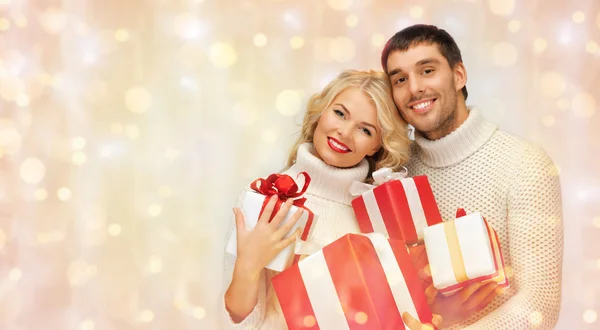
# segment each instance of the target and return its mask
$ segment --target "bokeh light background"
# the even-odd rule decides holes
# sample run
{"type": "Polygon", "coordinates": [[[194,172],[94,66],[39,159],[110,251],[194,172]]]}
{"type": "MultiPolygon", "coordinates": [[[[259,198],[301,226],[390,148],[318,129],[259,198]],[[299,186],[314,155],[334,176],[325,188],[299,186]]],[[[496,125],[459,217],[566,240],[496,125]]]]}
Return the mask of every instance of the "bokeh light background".
{"type": "MultiPolygon", "coordinates": [[[[506,130],[542,146],[557,164],[562,181],[565,233],[563,304],[558,329],[598,329],[600,325],[600,104],[600,2],[595,0],[549,1],[483,0],[408,1],[175,0],[0,0],[0,329],[118,330],[123,329],[217,329],[215,310],[221,288],[224,237],[239,190],[251,180],[280,170],[296,134],[307,98],[345,68],[380,69],[379,57],[383,44],[395,32],[415,22],[433,23],[447,29],[459,42],[469,76],[469,104],[479,106],[488,118],[506,130]]],[[[534,313],[530,321],[533,329],[543,315],[534,313]]]]}

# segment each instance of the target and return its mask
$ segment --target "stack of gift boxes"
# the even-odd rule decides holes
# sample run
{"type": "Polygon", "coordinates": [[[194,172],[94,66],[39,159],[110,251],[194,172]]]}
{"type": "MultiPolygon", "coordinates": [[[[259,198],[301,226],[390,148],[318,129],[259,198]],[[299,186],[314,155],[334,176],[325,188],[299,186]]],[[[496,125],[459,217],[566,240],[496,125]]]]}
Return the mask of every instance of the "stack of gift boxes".
{"type": "MultiPolygon", "coordinates": [[[[382,180],[376,185],[363,184],[352,204],[362,234],[348,234],[313,253],[298,262],[293,256],[293,250],[285,250],[278,258],[276,270],[285,270],[271,279],[289,329],[406,329],[401,316],[406,311],[424,323],[431,323],[432,315],[424,292],[429,283],[418,275],[429,263],[433,285],[441,294],[451,295],[472,283],[496,281],[501,286],[508,286],[502,254],[496,232],[479,213],[466,214],[462,209],[458,211],[456,219],[443,222],[426,175],[406,178],[391,175],[388,168],[373,174],[390,178],[382,180]]],[[[256,198],[247,205],[256,218],[266,196],[256,198]]],[[[311,221],[300,221],[306,237],[311,221]]],[[[230,242],[231,249],[236,246],[230,242]]],[[[247,210],[243,204],[242,211],[247,210]]]]}

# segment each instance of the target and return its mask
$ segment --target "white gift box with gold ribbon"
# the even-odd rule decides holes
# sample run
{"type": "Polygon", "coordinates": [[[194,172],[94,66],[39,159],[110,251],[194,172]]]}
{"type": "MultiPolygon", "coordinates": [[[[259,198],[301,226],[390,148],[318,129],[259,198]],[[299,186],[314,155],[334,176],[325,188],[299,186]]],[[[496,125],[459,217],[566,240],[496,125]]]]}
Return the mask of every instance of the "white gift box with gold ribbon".
{"type": "Polygon", "coordinates": [[[496,232],[479,213],[473,213],[458,218],[454,220],[445,222],[424,228],[424,239],[425,247],[430,266],[433,283],[441,294],[450,295],[475,282],[487,283],[493,281],[498,282],[500,287],[505,287],[509,285],[506,275],[502,253],[496,232]]]}

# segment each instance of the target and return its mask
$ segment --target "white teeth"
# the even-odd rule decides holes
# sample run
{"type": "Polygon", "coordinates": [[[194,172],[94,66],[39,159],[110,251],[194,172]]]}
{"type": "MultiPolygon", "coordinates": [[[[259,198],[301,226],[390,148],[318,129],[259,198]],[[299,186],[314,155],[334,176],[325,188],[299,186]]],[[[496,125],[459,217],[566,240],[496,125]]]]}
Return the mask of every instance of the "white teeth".
{"type": "Polygon", "coordinates": [[[347,151],[348,149],[344,147],[335,141],[336,140],[330,139],[331,142],[335,147],[344,151],[347,151]]]}
{"type": "Polygon", "coordinates": [[[431,100],[426,102],[420,103],[418,104],[413,106],[412,108],[415,109],[423,109],[429,106],[433,101],[431,100]]]}

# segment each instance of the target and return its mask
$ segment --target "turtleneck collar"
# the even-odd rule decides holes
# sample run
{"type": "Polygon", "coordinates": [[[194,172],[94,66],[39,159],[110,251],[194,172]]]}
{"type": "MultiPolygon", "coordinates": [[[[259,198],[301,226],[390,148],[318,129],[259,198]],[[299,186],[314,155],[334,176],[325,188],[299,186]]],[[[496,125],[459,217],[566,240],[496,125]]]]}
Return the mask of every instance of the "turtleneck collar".
{"type": "Polygon", "coordinates": [[[311,178],[311,182],[306,193],[318,196],[325,199],[340,202],[344,204],[349,204],[354,197],[349,192],[349,187],[354,180],[364,182],[367,176],[369,168],[368,160],[364,159],[356,166],[349,168],[338,168],[327,164],[315,155],[315,150],[312,143],[304,143],[299,147],[295,164],[283,172],[295,178],[301,172],[307,172],[311,178]]]}
{"type": "Polygon", "coordinates": [[[460,127],[448,135],[440,139],[431,141],[427,139],[419,133],[415,131],[415,138],[417,155],[424,164],[433,167],[447,167],[459,163],[471,155],[475,152],[488,141],[497,129],[497,125],[486,121],[478,108],[470,108],[468,117],[460,127]]]}

